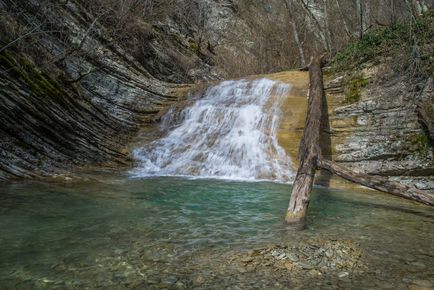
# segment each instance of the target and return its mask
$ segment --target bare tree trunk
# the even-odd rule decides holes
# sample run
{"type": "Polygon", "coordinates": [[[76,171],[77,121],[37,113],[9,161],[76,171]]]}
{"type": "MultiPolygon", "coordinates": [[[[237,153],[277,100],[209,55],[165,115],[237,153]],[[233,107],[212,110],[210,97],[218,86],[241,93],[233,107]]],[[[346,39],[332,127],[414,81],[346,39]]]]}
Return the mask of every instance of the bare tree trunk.
{"type": "Polygon", "coordinates": [[[326,36],[328,40],[329,45],[330,53],[333,54],[333,48],[331,44],[332,40],[332,36],[330,28],[329,9],[328,5],[328,0],[323,0],[324,18],[324,23],[326,36]]]}
{"type": "Polygon", "coordinates": [[[288,224],[300,224],[303,228],[309,203],[310,194],[314,179],[317,166],[317,160],[320,154],[320,136],[322,113],[322,104],[325,97],[323,86],[323,82],[320,58],[315,58],[311,63],[309,67],[310,84],[309,91],[309,98],[307,116],[302,140],[299,149],[298,157],[300,164],[294,183],[290,201],[285,220],[288,224]]]}
{"type": "Polygon", "coordinates": [[[325,50],[326,51],[330,53],[331,51],[329,40],[326,35],[320,23],[314,14],[310,9],[308,5],[304,2],[306,0],[299,0],[303,9],[304,9],[306,13],[313,22],[314,24],[317,28],[317,34],[325,50]]]}
{"type": "Polygon", "coordinates": [[[292,0],[285,0],[282,2],[284,2],[288,15],[289,21],[291,25],[293,32],[294,39],[297,45],[300,59],[302,67],[306,66],[306,61],[303,46],[300,40],[299,35],[295,21],[294,16],[292,12],[293,7],[290,2],[292,0]]]}
{"type": "Polygon", "coordinates": [[[413,21],[414,20],[417,18],[418,14],[410,0],[404,0],[405,3],[411,15],[413,21]]]}
{"type": "Polygon", "coordinates": [[[389,4],[390,6],[391,15],[390,16],[390,20],[392,25],[395,25],[397,21],[396,20],[396,9],[394,1],[396,0],[390,0],[389,4]]]}
{"type": "Polygon", "coordinates": [[[364,32],[368,32],[366,31],[369,30],[371,26],[371,7],[369,1],[365,1],[364,3],[365,7],[364,12],[364,32]]]}
{"type": "Polygon", "coordinates": [[[363,9],[363,5],[361,1],[359,0],[356,1],[357,10],[359,18],[359,38],[362,39],[364,34],[364,24],[363,9]]]}
{"type": "Polygon", "coordinates": [[[351,33],[346,20],[340,4],[339,0],[335,0],[337,8],[341,16],[342,21],[344,26],[345,31],[349,39],[353,38],[352,37],[352,33],[351,33]]]}
{"type": "Polygon", "coordinates": [[[302,68],[303,67],[307,64],[306,63],[305,56],[302,44],[300,41],[299,36],[295,22],[292,20],[291,19],[291,24],[295,41],[297,45],[300,58],[302,68]]]}
{"type": "Polygon", "coordinates": [[[385,178],[377,176],[373,176],[362,173],[355,172],[343,166],[331,161],[323,159],[321,159],[317,162],[319,167],[350,181],[384,192],[389,193],[396,196],[415,201],[428,205],[434,206],[434,195],[418,189],[396,182],[389,181],[385,178]]]}

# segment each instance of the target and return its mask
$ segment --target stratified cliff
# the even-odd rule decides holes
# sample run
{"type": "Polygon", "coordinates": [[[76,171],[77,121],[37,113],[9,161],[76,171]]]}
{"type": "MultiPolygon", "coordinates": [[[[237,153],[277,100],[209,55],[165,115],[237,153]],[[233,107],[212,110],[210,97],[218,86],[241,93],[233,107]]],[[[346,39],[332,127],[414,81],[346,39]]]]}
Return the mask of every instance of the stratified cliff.
{"type": "Polygon", "coordinates": [[[110,38],[104,26],[78,1],[16,1],[0,0],[0,35],[0,161],[0,179],[49,175],[75,165],[110,163],[124,164],[128,162],[128,157],[121,149],[131,133],[135,132],[137,126],[146,122],[153,122],[164,107],[178,100],[183,86],[162,81],[172,76],[177,83],[205,78],[209,79],[218,78],[218,73],[194,52],[174,35],[166,34],[154,28],[148,28],[147,48],[150,56],[147,62],[140,63],[110,38]],[[194,72],[186,71],[180,62],[173,61],[181,56],[186,61],[194,63],[194,72]]]}
{"type": "Polygon", "coordinates": [[[337,57],[334,70],[326,74],[326,91],[329,104],[332,139],[334,147],[333,159],[359,171],[370,174],[387,176],[394,180],[413,185],[421,189],[434,190],[434,106],[432,53],[433,21],[432,15],[427,15],[411,25],[400,25],[375,32],[369,35],[363,40],[350,46],[337,57]]]}

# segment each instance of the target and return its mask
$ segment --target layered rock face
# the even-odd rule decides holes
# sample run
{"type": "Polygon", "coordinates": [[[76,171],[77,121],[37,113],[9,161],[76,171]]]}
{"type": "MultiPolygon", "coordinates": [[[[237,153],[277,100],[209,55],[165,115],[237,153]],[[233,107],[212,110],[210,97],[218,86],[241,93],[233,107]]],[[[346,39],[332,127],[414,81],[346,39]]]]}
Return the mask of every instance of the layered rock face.
{"type": "Polygon", "coordinates": [[[135,131],[138,125],[156,120],[161,110],[184,95],[179,93],[185,86],[161,81],[169,70],[172,75],[178,75],[176,81],[193,80],[206,75],[207,79],[219,77],[212,68],[191,51],[188,55],[186,47],[169,37],[164,40],[171,43],[170,47],[159,41],[163,38],[157,31],[152,32],[153,36],[149,44],[149,52],[161,61],[143,65],[124,51],[106,35],[105,31],[78,1],[16,1],[0,0],[1,15],[0,91],[0,179],[49,175],[75,165],[96,164],[111,162],[118,164],[128,163],[128,155],[121,151],[130,133],[135,131]],[[166,55],[183,54],[185,58],[195,64],[197,78],[172,62],[169,68],[163,60],[170,61],[166,55]]]}
{"type": "Polygon", "coordinates": [[[389,61],[384,61],[383,64],[367,64],[364,69],[344,74],[334,74],[328,75],[326,83],[326,92],[329,103],[333,148],[333,159],[346,165],[356,170],[371,174],[388,176],[392,179],[408,184],[412,184],[421,189],[434,189],[434,160],[430,135],[426,122],[433,122],[432,115],[426,120],[421,119],[420,109],[426,110],[430,114],[433,92],[433,78],[422,80],[408,79],[389,70],[389,66],[383,65],[389,61]]]}
{"type": "MultiPolygon", "coordinates": [[[[214,80],[230,76],[253,73],[258,65],[255,61],[265,61],[251,52],[258,50],[255,41],[262,45],[264,35],[269,35],[259,29],[263,19],[273,18],[283,20],[275,15],[287,15],[278,9],[272,9],[270,4],[254,5],[248,1],[215,1],[183,2],[193,5],[189,11],[173,12],[178,8],[169,6],[167,16],[157,19],[127,18],[125,23],[133,25],[131,31],[139,40],[137,47],[129,47],[128,37],[116,37],[125,32],[112,29],[118,20],[110,9],[117,6],[109,1],[96,1],[91,3],[80,0],[56,1],[0,0],[0,139],[0,179],[24,177],[49,176],[77,165],[98,164],[112,162],[116,165],[129,163],[128,152],[123,152],[125,143],[141,124],[157,121],[167,106],[185,97],[185,83],[214,80]],[[254,21],[250,20],[252,13],[257,16],[254,21]],[[190,12],[198,19],[189,19],[190,12]],[[201,11],[191,11],[192,7],[201,11]]],[[[133,1],[125,3],[124,8],[133,9],[133,1]]]]}

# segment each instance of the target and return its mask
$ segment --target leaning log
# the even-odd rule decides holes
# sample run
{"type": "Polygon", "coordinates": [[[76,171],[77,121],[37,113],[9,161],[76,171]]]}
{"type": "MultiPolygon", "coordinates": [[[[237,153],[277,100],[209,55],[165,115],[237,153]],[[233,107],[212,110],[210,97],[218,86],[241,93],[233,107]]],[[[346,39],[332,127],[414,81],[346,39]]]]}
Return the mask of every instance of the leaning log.
{"type": "MultiPolygon", "coordinates": [[[[310,86],[309,87],[309,99],[305,127],[299,149],[298,157],[300,164],[293,186],[291,197],[285,220],[289,224],[295,224],[300,227],[304,227],[311,192],[316,172],[318,168],[339,176],[345,179],[364,186],[421,203],[434,206],[434,194],[426,192],[422,190],[396,182],[390,181],[386,178],[355,172],[343,166],[329,160],[331,156],[329,132],[327,105],[324,89],[320,57],[313,60],[309,67],[310,86]]],[[[418,113],[424,118],[423,114],[418,113]]]]}
{"type": "Polygon", "coordinates": [[[434,206],[434,195],[414,187],[402,184],[402,183],[390,181],[386,178],[378,176],[374,176],[353,171],[341,165],[331,161],[319,158],[318,163],[318,167],[349,181],[374,189],[407,199],[419,202],[428,205],[434,206]]]}
{"type": "Polygon", "coordinates": [[[323,100],[325,99],[321,66],[321,58],[317,58],[311,61],[309,68],[309,74],[310,80],[307,115],[303,135],[299,149],[298,156],[300,164],[294,183],[290,201],[285,220],[289,224],[297,224],[304,225],[306,215],[309,202],[310,194],[315,176],[318,158],[320,155],[320,133],[321,129],[323,100]]]}

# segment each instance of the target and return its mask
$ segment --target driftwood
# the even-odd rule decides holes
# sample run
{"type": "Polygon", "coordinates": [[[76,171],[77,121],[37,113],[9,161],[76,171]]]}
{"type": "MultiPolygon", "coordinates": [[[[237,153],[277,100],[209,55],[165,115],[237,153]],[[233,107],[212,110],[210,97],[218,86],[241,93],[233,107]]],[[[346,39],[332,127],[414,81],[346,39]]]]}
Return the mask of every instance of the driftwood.
{"type": "Polygon", "coordinates": [[[356,183],[362,185],[403,198],[434,206],[434,195],[407,185],[402,184],[398,182],[394,182],[390,181],[386,178],[378,176],[374,176],[362,173],[355,172],[339,164],[328,160],[321,159],[317,162],[319,167],[339,176],[345,179],[356,183]]]}
{"type": "MultiPolygon", "coordinates": [[[[390,181],[383,177],[373,176],[366,174],[355,172],[343,166],[331,161],[331,153],[330,130],[329,126],[327,102],[325,97],[321,64],[321,58],[316,58],[311,63],[309,67],[309,72],[310,82],[308,107],[303,137],[300,144],[298,157],[300,164],[294,183],[290,201],[285,220],[289,224],[296,224],[304,227],[311,192],[317,169],[322,169],[345,179],[364,186],[421,203],[434,206],[434,195],[430,193],[396,182],[390,181]]],[[[328,185],[328,179],[326,183],[322,182],[321,185],[328,185]]]]}

